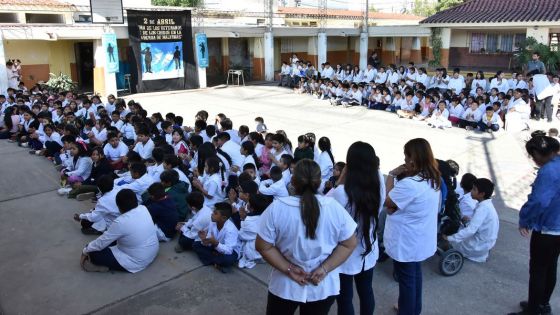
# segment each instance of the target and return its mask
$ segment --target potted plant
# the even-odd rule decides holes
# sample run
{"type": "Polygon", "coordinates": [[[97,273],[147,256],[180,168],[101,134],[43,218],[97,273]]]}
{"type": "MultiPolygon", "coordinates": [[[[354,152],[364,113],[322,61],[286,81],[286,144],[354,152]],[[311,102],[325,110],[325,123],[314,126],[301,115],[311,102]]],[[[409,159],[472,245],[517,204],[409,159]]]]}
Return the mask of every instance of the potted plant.
{"type": "Polygon", "coordinates": [[[49,80],[45,84],[50,91],[54,93],[57,93],[65,91],[74,91],[76,86],[69,75],[64,74],[61,72],[58,76],[53,73],[49,73],[49,80]]]}

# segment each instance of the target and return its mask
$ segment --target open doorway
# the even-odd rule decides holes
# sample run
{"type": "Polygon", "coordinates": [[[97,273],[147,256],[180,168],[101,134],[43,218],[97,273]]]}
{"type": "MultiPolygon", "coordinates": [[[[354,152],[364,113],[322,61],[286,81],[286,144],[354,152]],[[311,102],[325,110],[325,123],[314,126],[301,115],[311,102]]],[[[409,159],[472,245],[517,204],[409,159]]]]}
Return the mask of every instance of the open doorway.
{"type": "Polygon", "coordinates": [[[94,50],[92,42],[79,42],[75,44],[76,63],[78,82],[78,89],[82,91],[93,91],[94,77],[94,50]]]}

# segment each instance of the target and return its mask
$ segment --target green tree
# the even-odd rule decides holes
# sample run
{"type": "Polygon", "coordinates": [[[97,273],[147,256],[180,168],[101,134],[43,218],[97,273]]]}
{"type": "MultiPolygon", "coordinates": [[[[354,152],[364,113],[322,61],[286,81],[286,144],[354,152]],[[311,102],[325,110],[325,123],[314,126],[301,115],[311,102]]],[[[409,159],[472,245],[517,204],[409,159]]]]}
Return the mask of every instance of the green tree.
{"type": "Polygon", "coordinates": [[[533,37],[528,37],[523,41],[516,45],[518,50],[514,54],[514,58],[517,68],[525,72],[528,63],[532,58],[532,53],[537,52],[541,55],[540,59],[545,65],[547,71],[555,72],[559,69],[560,61],[560,52],[551,49],[551,46],[540,43],[533,37]]]}
{"type": "Polygon", "coordinates": [[[414,0],[414,6],[411,12],[416,15],[428,17],[436,13],[450,8],[464,2],[464,0],[439,0],[436,2],[432,0],[414,0]]]}
{"type": "Polygon", "coordinates": [[[196,7],[203,1],[199,0],[151,0],[152,4],[152,5],[161,6],[172,6],[191,7],[196,7]]]}
{"type": "Polygon", "coordinates": [[[448,9],[457,5],[466,2],[463,0],[438,0],[436,5],[435,6],[435,11],[438,12],[448,9]]]}

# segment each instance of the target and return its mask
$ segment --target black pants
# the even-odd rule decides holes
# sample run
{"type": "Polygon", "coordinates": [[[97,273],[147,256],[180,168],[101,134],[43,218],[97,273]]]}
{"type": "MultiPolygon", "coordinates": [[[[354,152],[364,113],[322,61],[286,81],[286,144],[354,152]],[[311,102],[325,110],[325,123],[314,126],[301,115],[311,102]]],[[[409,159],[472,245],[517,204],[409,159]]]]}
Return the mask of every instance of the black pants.
{"type": "Polygon", "coordinates": [[[182,234],[181,234],[178,240],[178,244],[180,245],[183,250],[193,250],[193,248],[194,240],[187,237],[182,234]]]}
{"type": "Polygon", "coordinates": [[[459,121],[459,127],[462,128],[467,128],[465,127],[469,126],[473,128],[476,128],[478,125],[478,123],[476,122],[469,121],[461,119],[459,121]]]}
{"type": "Polygon", "coordinates": [[[283,315],[294,314],[298,306],[300,310],[300,315],[327,315],[331,307],[335,300],[335,296],[331,296],[323,300],[305,303],[288,300],[279,297],[269,292],[268,294],[266,315],[283,315]]]}
{"type": "Polygon", "coordinates": [[[107,247],[100,251],[96,251],[88,253],[91,262],[95,265],[101,266],[105,266],[112,270],[128,272],[126,269],[121,266],[114,256],[112,252],[109,247],[107,247]]]}
{"type": "Polygon", "coordinates": [[[56,142],[54,141],[46,141],[45,144],[46,151],[45,155],[48,157],[52,157],[58,152],[62,149],[62,146],[56,142]]]}
{"type": "Polygon", "coordinates": [[[546,114],[547,121],[550,122],[552,121],[552,114],[553,109],[552,102],[552,96],[548,96],[550,97],[547,97],[542,100],[537,101],[536,107],[535,112],[536,110],[536,118],[537,120],[544,119],[546,114]]]}
{"type": "Polygon", "coordinates": [[[374,291],[373,293],[372,280],[374,267],[368,270],[363,270],[359,273],[355,275],[340,274],[340,294],[337,298],[338,315],[355,315],[353,304],[354,283],[355,281],[357,294],[359,295],[360,315],[373,315],[375,307],[374,291]]]}
{"type": "Polygon", "coordinates": [[[556,284],[558,259],[560,254],[560,236],[542,234],[539,232],[533,232],[531,237],[530,246],[530,258],[529,271],[530,275],[529,284],[529,308],[534,311],[541,305],[549,303],[556,284]]]}

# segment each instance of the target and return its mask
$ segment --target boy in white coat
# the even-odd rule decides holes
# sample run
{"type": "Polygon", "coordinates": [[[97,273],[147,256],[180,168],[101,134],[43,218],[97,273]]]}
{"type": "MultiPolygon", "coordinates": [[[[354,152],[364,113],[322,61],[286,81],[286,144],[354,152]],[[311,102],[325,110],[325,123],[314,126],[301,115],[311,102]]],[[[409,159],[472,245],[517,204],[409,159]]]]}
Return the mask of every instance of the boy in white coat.
{"type": "Polygon", "coordinates": [[[498,237],[499,227],[499,220],[498,215],[492,203],[491,197],[494,189],[494,185],[490,180],[483,178],[479,178],[474,182],[471,194],[473,198],[479,202],[470,221],[466,227],[459,230],[456,234],[449,236],[443,236],[443,238],[448,240],[453,247],[460,252],[468,259],[478,262],[484,262],[488,259],[489,252],[494,246],[498,237]]]}
{"type": "Polygon", "coordinates": [[[74,220],[80,222],[82,227],[81,232],[87,235],[95,235],[102,234],[120,214],[119,210],[116,204],[116,195],[118,191],[113,189],[113,181],[111,175],[105,175],[98,179],[97,185],[99,190],[102,195],[97,201],[96,205],[90,212],[81,214],[74,214],[74,220]]]}
{"type": "Polygon", "coordinates": [[[238,264],[239,268],[253,268],[262,257],[258,251],[256,251],[255,244],[257,234],[260,223],[260,218],[263,211],[272,203],[273,199],[269,196],[258,194],[252,194],[249,199],[248,207],[250,211],[249,215],[245,210],[240,210],[241,224],[241,228],[239,231],[239,239],[241,244],[240,257],[238,264]]]}
{"type": "Polygon", "coordinates": [[[176,228],[181,234],[179,238],[178,243],[175,247],[175,252],[179,253],[188,250],[192,250],[194,242],[199,242],[201,241],[198,235],[199,231],[206,229],[211,221],[212,209],[204,205],[204,197],[201,192],[195,191],[190,194],[187,198],[187,203],[194,215],[186,222],[179,222],[176,228]]]}
{"type": "Polygon", "coordinates": [[[285,197],[289,196],[287,188],[282,178],[282,171],[279,167],[275,166],[270,169],[270,177],[272,178],[261,182],[259,186],[259,191],[261,194],[275,197],[285,197]]]}

